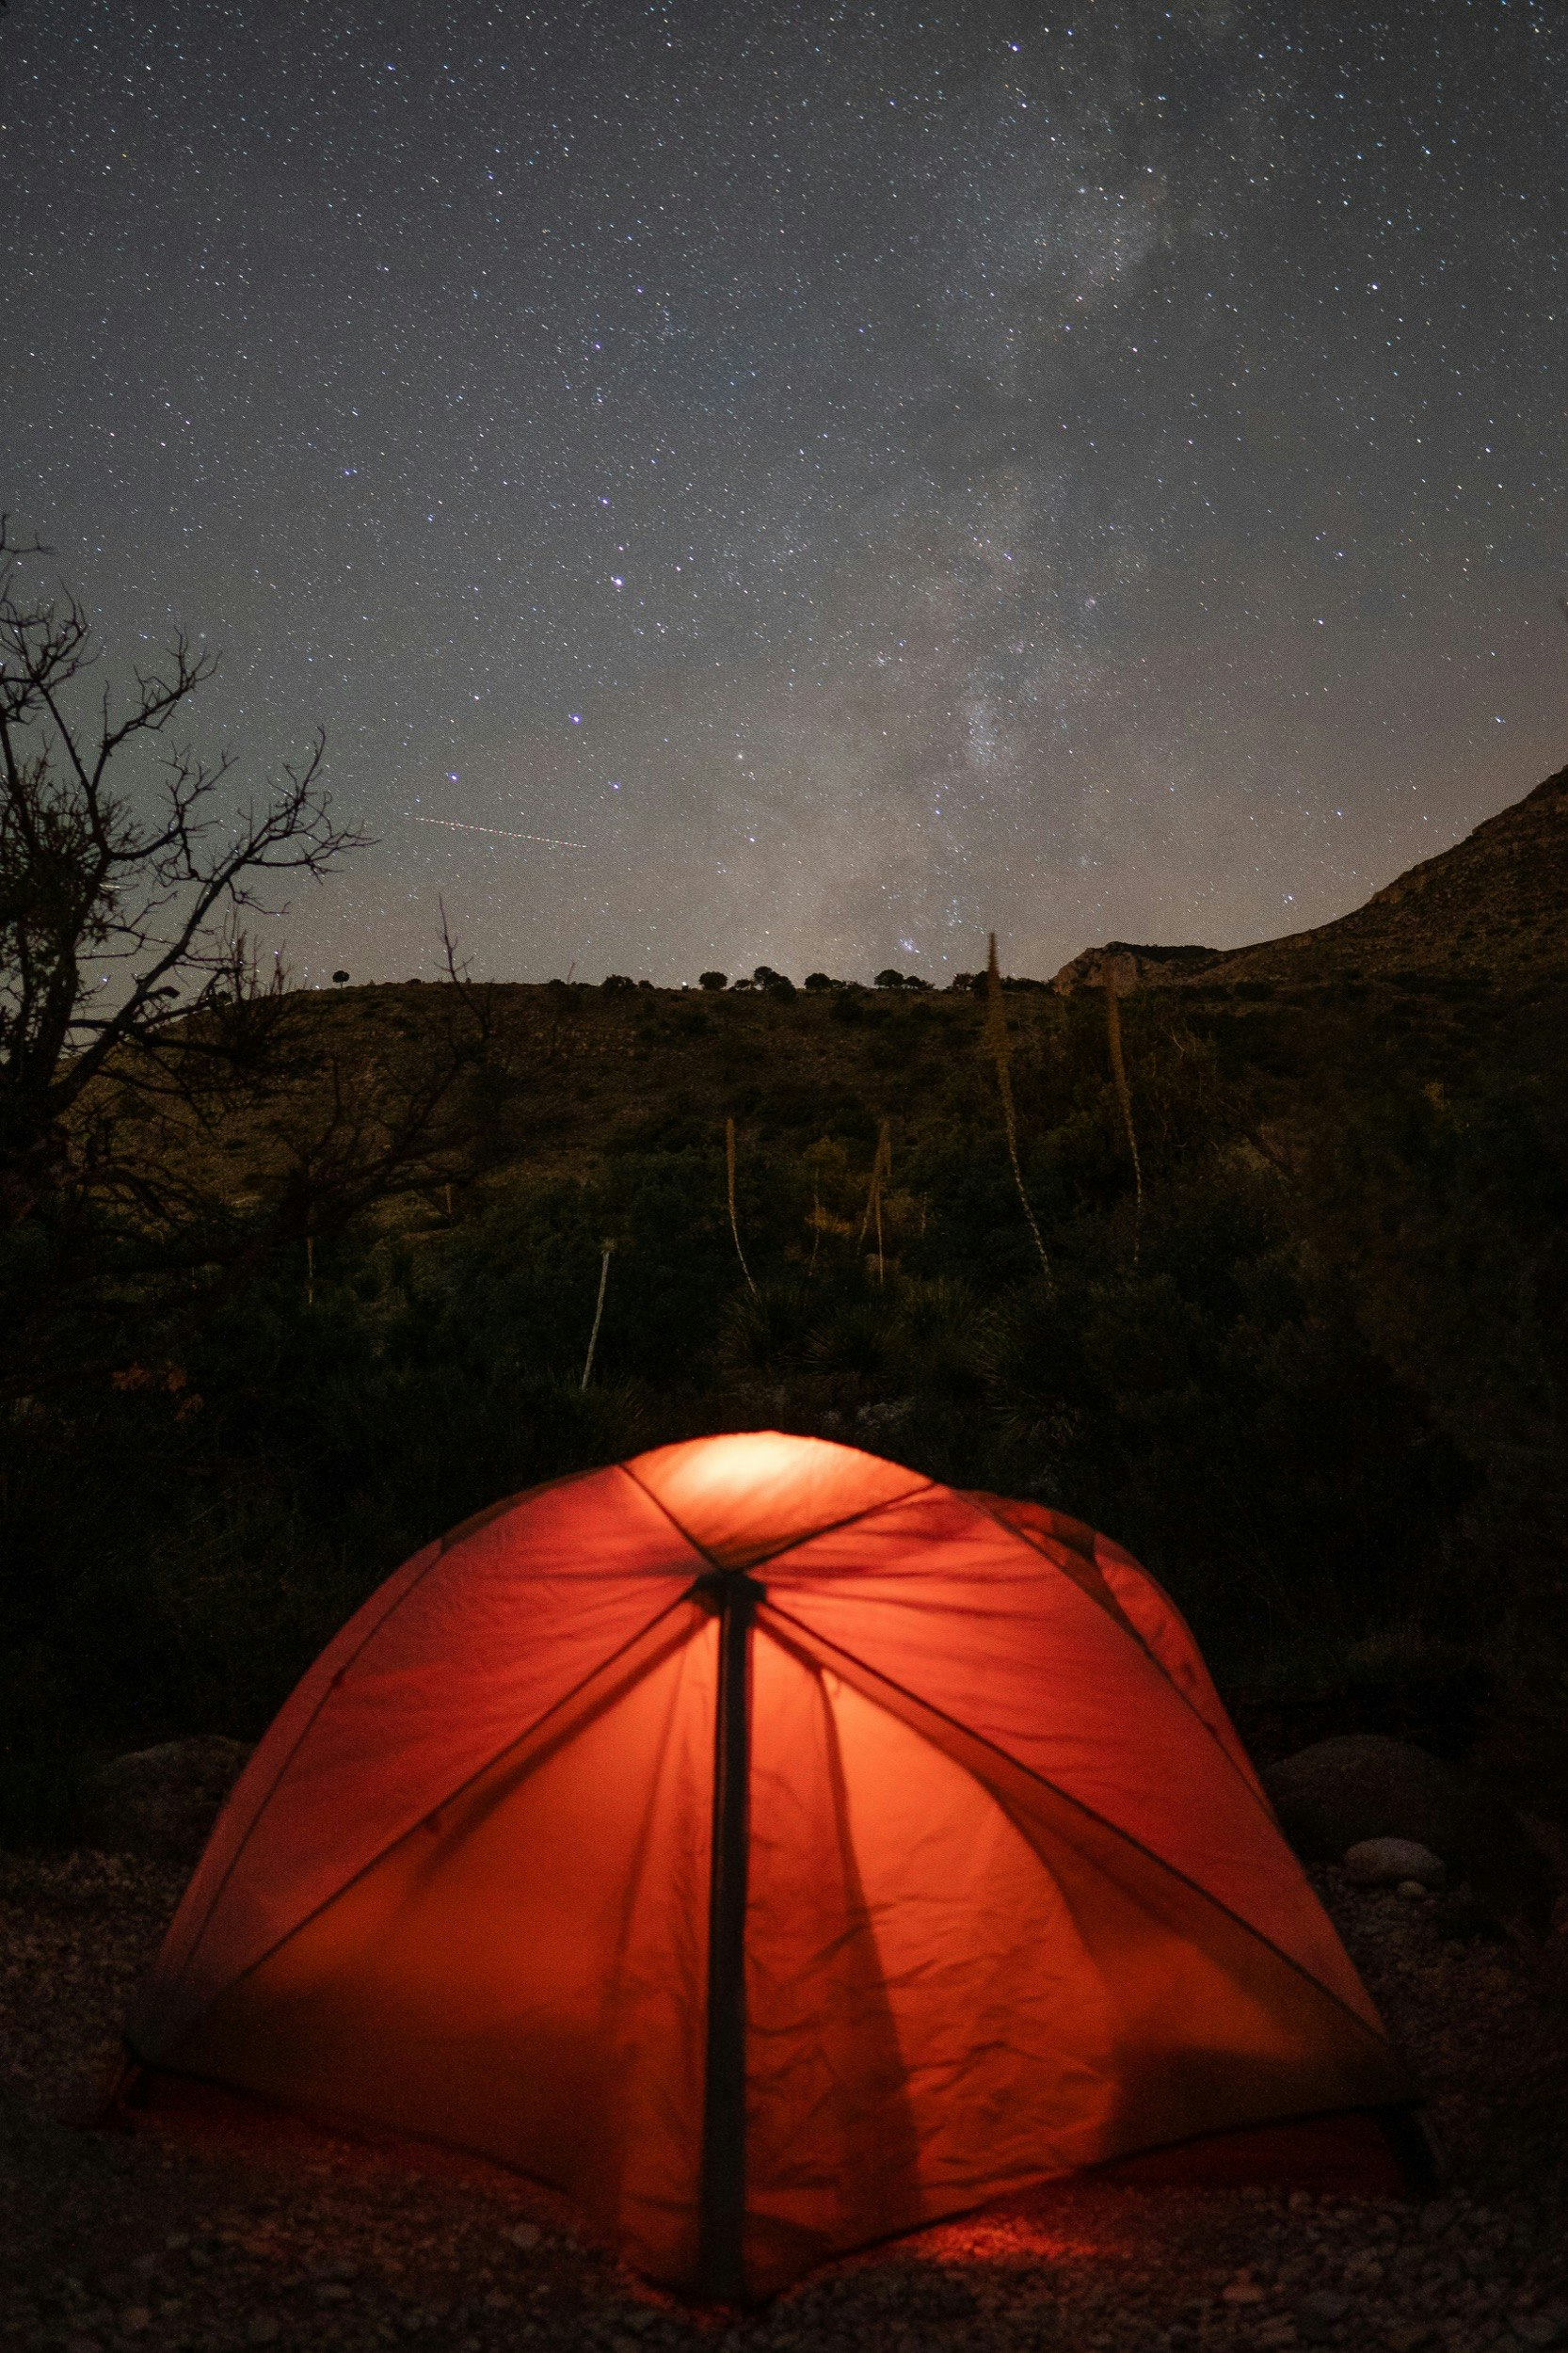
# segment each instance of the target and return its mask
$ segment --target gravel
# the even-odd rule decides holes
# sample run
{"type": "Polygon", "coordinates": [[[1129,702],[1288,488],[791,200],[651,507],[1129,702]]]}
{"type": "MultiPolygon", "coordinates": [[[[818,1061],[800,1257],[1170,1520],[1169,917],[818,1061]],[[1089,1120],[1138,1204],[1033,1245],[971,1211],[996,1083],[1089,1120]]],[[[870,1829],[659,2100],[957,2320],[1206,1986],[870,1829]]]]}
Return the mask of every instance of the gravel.
{"type": "Polygon", "coordinates": [[[600,2353],[1191,2353],[1340,2345],[1352,2353],[1511,2353],[1568,2345],[1568,1934],[1537,1945],[1506,1938],[1464,1889],[1440,1897],[1355,1888],[1337,1868],[1315,1875],[1348,1945],[1431,2098],[1430,2120],[1450,2169],[1443,2194],[1424,2205],[1260,2190],[1183,2191],[1071,2182],[823,2270],[762,2311],[744,2317],[693,2312],[648,2289],[573,2233],[567,2212],[531,2185],[476,2159],[256,2116],[140,2117],[130,2133],[82,2130],[58,2119],[88,2113],[115,2062],[118,2021],[181,1888],[178,1869],[122,1857],[0,1857],[0,2348],[39,2353],[223,2353],[242,2347],[423,2347],[440,2353],[582,2347],[600,2353]]]}

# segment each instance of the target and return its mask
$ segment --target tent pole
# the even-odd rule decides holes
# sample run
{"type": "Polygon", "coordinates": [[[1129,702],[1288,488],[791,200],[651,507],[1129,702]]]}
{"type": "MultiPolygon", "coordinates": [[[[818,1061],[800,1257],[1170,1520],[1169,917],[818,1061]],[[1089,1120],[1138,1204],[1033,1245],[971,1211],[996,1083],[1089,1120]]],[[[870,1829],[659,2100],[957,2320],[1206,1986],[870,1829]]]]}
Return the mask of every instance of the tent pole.
{"type": "Polygon", "coordinates": [[[762,1589],[743,1573],[722,1572],[702,1580],[704,1601],[717,1611],[719,1635],[710,1897],[706,2051],[700,2207],[699,2279],[705,2295],[728,2302],[745,2300],[743,2241],[745,2204],[745,1916],[747,1897],[751,1631],[762,1589]]]}

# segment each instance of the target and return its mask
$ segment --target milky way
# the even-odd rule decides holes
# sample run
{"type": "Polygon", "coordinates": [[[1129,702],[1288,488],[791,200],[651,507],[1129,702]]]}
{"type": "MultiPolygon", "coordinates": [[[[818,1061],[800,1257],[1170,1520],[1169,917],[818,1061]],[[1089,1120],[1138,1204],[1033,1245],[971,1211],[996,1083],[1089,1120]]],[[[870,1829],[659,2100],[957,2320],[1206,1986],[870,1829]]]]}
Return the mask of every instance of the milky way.
{"type": "Polygon", "coordinates": [[[1521,792],[1565,757],[1568,11],[1522,0],[1377,8],[1187,0],[1167,8],[438,5],[438,0],[19,0],[0,20],[8,183],[0,496],[92,609],[115,667],[183,623],[226,654],[192,730],[257,780],[324,725],[335,793],[379,844],[263,929],[304,981],[436,972],[440,900],[475,971],[520,979],[618,969],[668,982],[759,963],[865,976],[889,961],[940,979],[980,961],[992,926],[1013,968],[1043,971],[1105,936],[1236,943],[1328,919],[1521,792]]]}

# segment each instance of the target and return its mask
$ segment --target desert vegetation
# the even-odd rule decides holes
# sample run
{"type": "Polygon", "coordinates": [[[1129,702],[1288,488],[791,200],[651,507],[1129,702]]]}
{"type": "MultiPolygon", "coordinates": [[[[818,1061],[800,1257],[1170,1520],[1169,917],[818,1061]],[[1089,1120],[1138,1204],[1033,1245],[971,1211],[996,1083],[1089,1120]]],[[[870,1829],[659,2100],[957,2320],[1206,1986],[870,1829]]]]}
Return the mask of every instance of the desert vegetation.
{"type": "Polygon", "coordinates": [[[319,879],[359,845],[333,815],[316,746],[228,812],[227,763],[175,743],[212,665],[181,641],[107,700],[86,692],[91,633],[80,606],[23,597],[8,571],[0,591],[0,1837],[67,1831],[76,1780],[102,1754],[190,1732],[252,1737],[355,1603],[428,1538],[519,1488],[673,1438],[773,1425],[876,1449],[954,1483],[1038,1497],[1113,1532],[1169,1583],[1256,1737],[1365,1725],[1483,1750],[1568,1809],[1557,1727],[1568,1689],[1563,1626],[1568,1159],[1560,900],[1568,776],[1557,778],[1323,934],[1235,954],[1115,946],[1080,956],[1053,987],[989,963],[938,991],[919,975],[702,971],[694,989],[611,971],[600,984],[474,986],[449,941],[444,984],[296,988],[254,968],[246,927],[280,884],[319,879]]]}
{"type": "MultiPolygon", "coordinates": [[[[479,1160],[390,1191],[301,1243],[258,1257],[244,1284],[195,1322],[160,1290],[117,1324],[115,1361],[17,1396],[8,1410],[0,1510],[8,1806],[22,1828],[66,1804],[79,1759],[189,1730],[254,1735],[333,1625],[408,1551],[508,1491],[663,1440],[721,1427],[779,1425],[872,1447],[957,1483],[1036,1495],[1111,1529],[1150,1563],[1192,1616],[1244,1722],[1307,1732],[1368,1722],[1560,1770],[1543,1739],[1565,1696],[1560,1610],[1568,1105],[1556,1049],[1561,981],[1455,989],[1404,978],[1344,986],[1007,993],[1004,1093],[997,1084],[1000,993],[503,986],[488,998],[479,1160]],[[1128,1153],[1127,1086],[1136,1084],[1139,1162],[1128,1153]]],[[[325,1071],[418,1071],[459,998],[447,987],[339,987],[303,1000],[317,1058],[221,1162],[201,1136],[169,1144],[181,1183],[247,1194],[318,1120],[325,1071]]]]}

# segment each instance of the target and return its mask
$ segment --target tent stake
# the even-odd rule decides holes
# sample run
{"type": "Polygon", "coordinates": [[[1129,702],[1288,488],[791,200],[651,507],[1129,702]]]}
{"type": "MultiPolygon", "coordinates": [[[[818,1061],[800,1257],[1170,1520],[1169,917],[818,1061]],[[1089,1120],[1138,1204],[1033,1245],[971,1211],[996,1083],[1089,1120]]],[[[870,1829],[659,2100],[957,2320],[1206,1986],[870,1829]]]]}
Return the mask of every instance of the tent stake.
{"type": "Polygon", "coordinates": [[[699,1581],[701,1599],[718,1614],[719,1649],[714,1755],[701,2193],[700,2276],[705,2294],[728,2303],[745,2300],[743,2234],[745,2208],[745,1923],[748,1864],[749,1702],[751,1632],[762,1588],[741,1572],[719,1572],[699,1581]]]}

